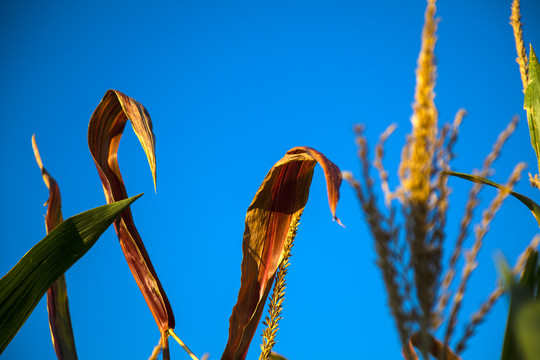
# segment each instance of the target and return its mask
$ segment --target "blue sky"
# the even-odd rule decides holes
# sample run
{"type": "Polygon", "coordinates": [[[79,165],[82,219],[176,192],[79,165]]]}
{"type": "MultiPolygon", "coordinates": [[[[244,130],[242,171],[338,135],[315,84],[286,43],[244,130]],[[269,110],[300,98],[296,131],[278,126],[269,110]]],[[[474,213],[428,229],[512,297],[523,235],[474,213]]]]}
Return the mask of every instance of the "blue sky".
{"type": "MultiPolygon", "coordinates": [[[[143,103],[152,117],[157,141],[157,194],[141,147],[128,125],[120,146],[119,163],[130,195],[146,192],[133,206],[133,216],[176,314],[176,332],[199,357],[206,352],[218,360],[227,341],[228,321],[240,284],[241,245],[245,213],[266,172],[292,147],[303,145],[318,149],[342,169],[359,173],[352,124],[365,123],[372,146],[386,126],[395,122],[400,126],[387,144],[386,168],[396,170],[404,137],[409,132],[416,63],[426,2],[418,0],[380,3],[361,1],[183,1],[170,2],[112,1],[68,2],[9,1],[2,4],[0,32],[1,64],[0,102],[2,113],[0,192],[4,202],[0,212],[4,226],[0,227],[0,274],[4,274],[45,234],[43,205],[48,195],[33,156],[30,139],[34,132],[45,166],[60,185],[65,218],[105,203],[102,188],[86,142],[88,120],[107,89],[117,89],[143,103]]],[[[317,168],[291,261],[285,307],[275,350],[291,359],[355,358],[372,359],[399,359],[400,351],[370,238],[352,190],[344,182],[337,214],[346,226],[345,230],[331,221],[322,171],[317,168]]],[[[456,1],[438,3],[439,30],[436,101],[441,122],[451,121],[460,107],[470,113],[462,126],[454,170],[468,172],[479,166],[499,133],[516,113],[523,119],[496,164],[492,179],[503,183],[518,160],[529,163],[528,171],[536,172],[536,160],[529,140],[512,32],[509,23],[510,1],[456,1]]],[[[105,358],[147,358],[160,337],[157,327],[129,271],[112,227],[85,257],[66,273],[75,338],[80,359],[105,358]]],[[[513,261],[539,229],[531,215],[519,202],[508,198],[491,227],[466,296],[461,321],[474,311],[495,286],[497,276],[491,256],[499,248],[513,261]]],[[[55,359],[43,299],[4,353],[4,359],[55,359]]],[[[504,298],[479,330],[463,358],[495,358],[499,356],[507,306],[504,298]]],[[[448,249],[453,244],[469,185],[454,178],[448,220],[448,249]]],[[[529,0],[522,2],[525,42],[540,48],[540,2],[529,0]]],[[[171,358],[188,359],[182,348],[171,342],[171,358]]],[[[538,199],[526,180],[522,180],[516,190],[538,199]]],[[[260,335],[256,334],[248,359],[258,359],[260,335]]],[[[496,192],[486,188],[481,197],[488,203],[496,192]]]]}

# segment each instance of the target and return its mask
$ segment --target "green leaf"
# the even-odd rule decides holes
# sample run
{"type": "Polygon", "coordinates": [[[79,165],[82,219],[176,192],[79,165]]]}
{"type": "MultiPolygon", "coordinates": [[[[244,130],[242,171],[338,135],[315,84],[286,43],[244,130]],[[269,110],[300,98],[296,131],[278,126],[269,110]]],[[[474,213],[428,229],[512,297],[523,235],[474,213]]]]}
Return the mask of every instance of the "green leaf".
{"type": "Polygon", "coordinates": [[[519,345],[520,352],[525,360],[537,360],[539,356],[540,352],[540,301],[533,302],[531,301],[520,308],[516,316],[516,322],[515,331],[518,345],[519,345]]]}
{"type": "Polygon", "coordinates": [[[0,281],[0,355],[24,323],[42,297],[53,283],[91,248],[101,235],[122,212],[142,194],[130,198],[84,212],[65,220],[30,250],[23,257],[0,281]]]}
{"type": "Polygon", "coordinates": [[[524,108],[527,112],[527,117],[531,138],[531,142],[536,154],[539,165],[539,171],[540,169],[540,65],[531,44],[530,48],[529,67],[529,75],[528,73],[529,81],[525,90],[524,103],[524,108]]]}
{"type": "MultiPolygon", "coordinates": [[[[479,176],[462,173],[450,171],[444,171],[441,173],[448,175],[459,177],[470,181],[487,185],[497,188],[501,190],[508,190],[505,186],[501,185],[489,180],[479,176]]],[[[513,196],[524,204],[530,210],[540,226],[540,206],[533,201],[529,198],[523,195],[513,191],[509,191],[509,194],[513,196]]]]}
{"type": "Polygon", "coordinates": [[[533,301],[538,274],[537,269],[538,252],[534,251],[529,256],[524,267],[522,276],[518,283],[515,282],[514,276],[506,261],[502,258],[498,260],[498,267],[503,276],[505,286],[510,292],[510,300],[509,309],[501,356],[501,360],[509,360],[530,359],[526,354],[525,349],[521,347],[520,338],[520,332],[522,328],[519,317],[525,307],[533,301]]]}

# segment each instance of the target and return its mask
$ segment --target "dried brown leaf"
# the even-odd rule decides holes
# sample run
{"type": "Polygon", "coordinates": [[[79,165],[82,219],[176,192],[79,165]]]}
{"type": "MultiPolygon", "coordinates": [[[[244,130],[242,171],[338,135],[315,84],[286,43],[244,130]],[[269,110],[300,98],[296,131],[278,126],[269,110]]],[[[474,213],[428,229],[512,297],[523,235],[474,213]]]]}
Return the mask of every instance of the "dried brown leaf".
{"type": "MultiPolygon", "coordinates": [[[[88,143],[102,183],[106,199],[110,203],[124,199],[128,197],[120,172],[117,159],[117,155],[119,144],[126,122],[130,120],[134,131],[140,142],[146,154],[151,170],[155,186],[156,180],[155,137],[152,130],[151,118],[143,105],[131,98],[116,90],[108,90],[94,112],[90,120],[88,132],[88,143]]],[[[174,316],[169,302],[134,223],[130,209],[126,209],[122,216],[114,222],[115,228],[123,251],[131,271],[148,305],[161,332],[174,328],[175,322],[174,316]]]]}
{"type": "Polygon", "coordinates": [[[250,344],[262,315],[265,303],[273,283],[277,267],[281,261],[282,251],[292,219],[303,210],[308,199],[309,191],[315,165],[319,162],[325,173],[329,203],[334,220],[341,224],[335,215],[342,178],[339,168],[318,151],[308,147],[297,147],[288,151],[284,157],[275,164],[266,176],[256,194],[247,212],[245,230],[243,240],[243,254],[241,282],[238,298],[230,319],[229,336],[227,345],[222,355],[222,360],[245,359],[250,344]]]}
{"type": "MultiPolygon", "coordinates": [[[[47,307],[52,341],[58,359],[76,360],[77,356],[73,332],[71,322],[65,277],[63,274],[47,291],[47,307]]],[[[61,197],[59,187],[56,181],[44,168],[34,136],[32,136],[32,144],[35,157],[42,174],[43,179],[49,191],[49,197],[45,205],[48,206],[45,218],[46,230],[47,234],[63,221],[61,206],[61,197]]]]}

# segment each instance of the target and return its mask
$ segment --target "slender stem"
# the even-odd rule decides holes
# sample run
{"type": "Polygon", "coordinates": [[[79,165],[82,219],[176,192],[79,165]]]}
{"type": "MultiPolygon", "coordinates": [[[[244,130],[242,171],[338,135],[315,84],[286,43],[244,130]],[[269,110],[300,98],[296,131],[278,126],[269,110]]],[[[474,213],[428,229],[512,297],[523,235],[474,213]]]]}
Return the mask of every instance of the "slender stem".
{"type": "Polygon", "coordinates": [[[180,345],[190,356],[193,360],[199,360],[194,354],[185,344],[174,332],[173,329],[169,329],[168,331],[169,333],[180,345]]]}
{"type": "Polygon", "coordinates": [[[168,338],[169,334],[167,332],[163,332],[162,335],[161,342],[163,353],[162,357],[163,359],[164,360],[170,360],[169,343],[168,338]]]}

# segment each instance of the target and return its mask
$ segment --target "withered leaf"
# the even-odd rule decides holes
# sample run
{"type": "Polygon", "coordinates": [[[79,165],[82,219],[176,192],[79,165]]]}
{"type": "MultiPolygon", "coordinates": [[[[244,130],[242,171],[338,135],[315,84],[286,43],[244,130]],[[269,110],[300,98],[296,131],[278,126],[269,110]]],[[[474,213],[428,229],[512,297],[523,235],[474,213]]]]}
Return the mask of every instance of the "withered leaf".
{"type": "Polygon", "coordinates": [[[243,241],[243,258],[241,266],[241,284],[237,301],[230,318],[229,338],[221,359],[228,360],[245,359],[250,344],[262,315],[265,303],[273,283],[276,271],[281,260],[283,247],[293,216],[303,210],[307,201],[315,165],[319,163],[323,168],[326,179],[329,204],[334,220],[341,224],[335,215],[336,206],[339,199],[339,189],[342,181],[341,172],[337,166],[330,161],[321,153],[309,147],[295,147],[287,152],[285,156],[274,165],[263,181],[247,211],[243,241]]]}
{"type": "MultiPolygon", "coordinates": [[[[52,341],[58,359],[75,360],[77,359],[74,337],[72,328],[67,293],[67,288],[64,274],[47,290],[47,307],[52,341]]],[[[61,199],[59,187],[56,181],[44,168],[34,136],[32,136],[32,144],[36,160],[40,168],[43,179],[49,191],[49,197],[46,203],[47,209],[45,219],[46,229],[47,235],[63,221],[61,206],[61,199]]]]}
{"type": "MultiPolygon", "coordinates": [[[[152,130],[151,118],[143,105],[131,98],[116,90],[108,90],[94,112],[90,120],[88,132],[88,139],[89,147],[101,179],[106,199],[110,203],[127,198],[127,193],[121,176],[117,159],[117,154],[120,141],[126,123],[129,119],[134,131],[147,155],[155,185],[156,184],[155,137],[152,130]]],[[[135,225],[130,210],[126,209],[122,216],[113,223],[115,227],[122,249],[132,273],[147,303],[162,334],[169,329],[175,327],[175,320],[170,304],[135,225]]]]}

